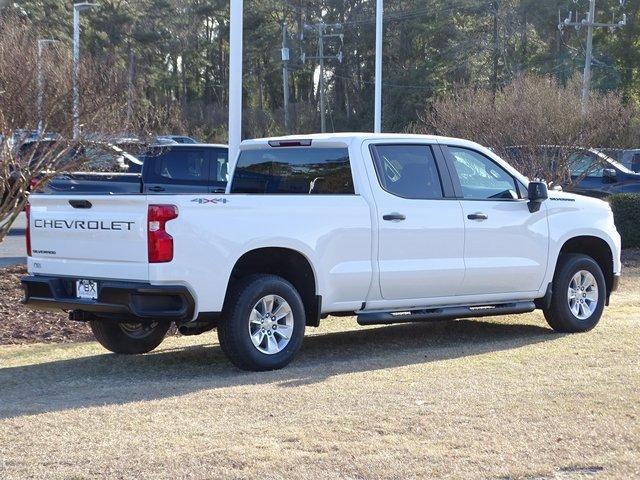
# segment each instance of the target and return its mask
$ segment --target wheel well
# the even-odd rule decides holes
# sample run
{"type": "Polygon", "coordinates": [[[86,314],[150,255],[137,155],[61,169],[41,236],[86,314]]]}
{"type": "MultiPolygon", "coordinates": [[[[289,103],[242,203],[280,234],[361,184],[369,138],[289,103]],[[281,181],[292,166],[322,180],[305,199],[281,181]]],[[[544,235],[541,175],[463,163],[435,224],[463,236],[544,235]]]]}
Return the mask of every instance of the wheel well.
{"type": "Polygon", "coordinates": [[[594,259],[600,267],[604,275],[608,293],[611,292],[613,285],[613,254],[607,242],[600,238],[591,236],[581,236],[570,239],[566,242],[561,249],[561,253],[577,253],[586,255],[594,259]]]}
{"type": "Polygon", "coordinates": [[[247,276],[255,274],[271,274],[279,276],[290,282],[296,289],[300,295],[305,306],[306,324],[310,326],[318,326],[320,319],[321,298],[316,295],[316,280],[311,266],[306,257],[297,251],[285,248],[260,248],[246,253],[237,261],[232,271],[227,292],[231,291],[235,283],[247,276]]]}

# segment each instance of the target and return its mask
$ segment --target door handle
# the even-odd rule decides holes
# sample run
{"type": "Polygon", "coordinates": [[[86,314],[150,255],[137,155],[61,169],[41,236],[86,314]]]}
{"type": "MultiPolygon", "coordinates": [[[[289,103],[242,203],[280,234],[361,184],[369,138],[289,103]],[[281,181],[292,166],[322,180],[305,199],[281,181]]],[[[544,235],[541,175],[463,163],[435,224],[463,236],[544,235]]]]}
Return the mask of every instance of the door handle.
{"type": "Polygon", "coordinates": [[[69,200],[69,204],[74,208],[79,209],[88,209],[92,208],[92,204],[89,201],[85,200],[69,200]]]}
{"type": "Polygon", "coordinates": [[[160,186],[152,186],[154,187],[149,187],[148,190],[152,192],[160,192],[165,191],[165,188],[160,186]]]}
{"type": "Polygon", "coordinates": [[[466,217],[470,220],[486,220],[489,218],[487,214],[480,212],[476,212],[478,213],[470,214],[466,217]]]}
{"type": "Polygon", "coordinates": [[[390,213],[392,214],[387,214],[383,216],[383,220],[388,221],[402,221],[406,220],[406,216],[402,214],[398,213],[390,213]]]}

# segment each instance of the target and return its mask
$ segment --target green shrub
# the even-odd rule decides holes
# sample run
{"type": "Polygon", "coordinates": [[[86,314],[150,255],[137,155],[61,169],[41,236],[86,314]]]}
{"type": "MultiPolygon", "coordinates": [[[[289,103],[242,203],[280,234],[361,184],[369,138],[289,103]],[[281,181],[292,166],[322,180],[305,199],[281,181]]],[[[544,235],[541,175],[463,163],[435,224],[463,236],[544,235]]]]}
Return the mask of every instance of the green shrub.
{"type": "Polygon", "coordinates": [[[617,228],[622,237],[622,242],[623,248],[636,248],[640,247],[640,194],[616,194],[608,198],[614,214],[615,222],[617,228]]]}

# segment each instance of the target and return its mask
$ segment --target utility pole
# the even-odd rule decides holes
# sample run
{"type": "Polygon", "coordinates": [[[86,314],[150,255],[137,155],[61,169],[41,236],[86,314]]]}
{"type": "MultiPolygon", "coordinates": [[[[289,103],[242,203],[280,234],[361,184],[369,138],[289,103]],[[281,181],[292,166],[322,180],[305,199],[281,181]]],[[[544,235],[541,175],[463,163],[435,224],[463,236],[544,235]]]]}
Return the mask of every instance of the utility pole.
{"type": "Polygon", "coordinates": [[[499,4],[497,0],[492,1],[493,10],[492,15],[492,33],[493,41],[492,64],[492,69],[491,86],[493,98],[493,103],[495,106],[495,101],[498,89],[498,77],[499,55],[498,17],[499,15],[499,4]]]}
{"type": "Polygon", "coordinates": [[[325,95],[324,61],[325,60],[324,53],[324,24],[317,24],[318,34],[317,32],[319,44],[318,47],[319,69],[320,67],[319,76],[320,111],[321,113],[321,133],[326,133],[326,118],[325,95]]]}
{"type": "Polygon", "coordinates": [[[129,42],[128,48],[129,50],[128,80],[127,99],[127,131],[130,131],[132,126],[133,110],[133,97],[134,91],[135,69],[135,54],[130,41],[129,42]]]}
{"type": "Polygon", "coordinates": [[[73,139],[78,140],[80,135],[79,94],[79,74],[80,52],[80,12],[89,8],[96,6],[96,3],[83,2],[79,3],[75,3],[73,7],[73,108],[72,112],[73,120],[73,139]]]}
{"type": "Polygon", "coordinates": [[[287,46],[287,27],[285,22],[283,22],[282,43],[283,80],[283,90],[284,100],[283,104],[284,108],[284,123],[285,135],[290,133],[289,104],[289,72],[288,63],[290,59],[290,52],[287,46]]]}
{"type": "Polygon", "coordinates": [[[43,49],[46,44],[54,44],[58,42],[58,40],[52,39],[38,39],[37,46],[37,117],[38,121],[37,126],[37,134],[40,135],[44,126],[43,123],[44,84],[45,84],[42,60],[43,49]]]}
{"type": "Polygon", "coordinates": [[[302,53],[301,59],[304,64],[307,59],[315,59],[319,61],[319,92],[320,102],[321,130],[322,134],[326,132],[326,111],[325,102],[326,90],[324,70],[325,66],[325,60],[337,60],[342,64],[343,55],[341,49],[337,55],[325,55],[324,50],[324,43],[326,39],[332,38],[340,38],[342,43],[344,39],[343,33],[337,33],[336,30],[342,29],[342,25],[338,23],[334,24],[326,24],[322,22],[313,26],[305,25],[305,28],[315,30],[318,40],[318,56],[308,56],[304,53],[302,53]],[[332,33],[327,33],[328,29],[332,33]]]}
{"type": "MultiPolygon", "coordinates": [[[[587,27],[587,37],[585,63],[583,78],[582,97],[582,113],[586,114],[588,105],[591,76],[591,71],[593,48],[593,34],[595,28],[608,28],[612,33],[615,29],[624,27],[627,22],[626,14],[623,14],[622,20],[618,22],[604,23],[595,22],[595,16],[596,0],[590,0],[590,4],[587,18],[580,21],[578,19],[578,12],[575,10],[575,20],[572,20],[572,11],[564,21],[559,21],[558,27],[561,33],[565,27],[573,26],[578,31],[583,27],[587,27]]],[[[625,0],[619,0],[620,6],[624,8],[625,0]]],[[[559,13],[559,20],[560,20],[560,11],[559,13]]]]}

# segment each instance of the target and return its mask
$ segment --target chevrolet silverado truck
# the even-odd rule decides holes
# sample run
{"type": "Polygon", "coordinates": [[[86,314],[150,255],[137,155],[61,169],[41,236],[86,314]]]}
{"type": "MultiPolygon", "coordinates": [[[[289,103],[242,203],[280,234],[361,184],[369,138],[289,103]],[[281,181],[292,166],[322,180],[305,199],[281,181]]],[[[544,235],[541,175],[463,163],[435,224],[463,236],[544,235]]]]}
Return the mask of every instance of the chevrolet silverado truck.
{"type": "Polygon", "coordinates": [[[242,143],[225,194],[151,192],[119,195],[35,194],[30,199],[28,231],[28,276],[22,279],[26,304],[35,308],[68,310],[71,320],[88,321],[97,340],[107,349],[118,354],[143,354],[159,346],[173,322],[183,335],[200,334],[217,327],[221,348],[233,363],[242,369],[261,371],[287,366],[301,346],[306,327],[316,327],[326,315],[356,316],[359,324],[369,326],[523,313],[541,309],[549,325],[558,332],[585,332],[595,327],[619,281],[621,241],[607,202],[548,189],[544,182],[530,181],[486,148],[466,140],[428,136],[373,134],[330,134],[250,140],[242,143]]]}

